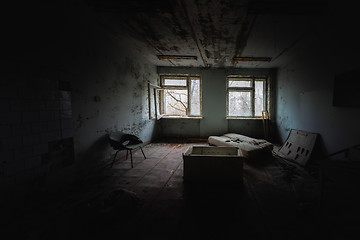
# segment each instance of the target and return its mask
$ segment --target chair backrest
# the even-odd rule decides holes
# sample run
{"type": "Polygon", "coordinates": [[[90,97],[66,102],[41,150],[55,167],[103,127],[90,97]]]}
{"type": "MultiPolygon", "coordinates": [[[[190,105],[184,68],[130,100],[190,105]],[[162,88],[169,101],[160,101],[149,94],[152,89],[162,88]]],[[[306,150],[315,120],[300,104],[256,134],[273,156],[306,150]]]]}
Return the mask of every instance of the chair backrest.
{"type": "Polygon", "coordinates": [[[113,141],[120,142],[121,142],[124,137],[126,134],[122,132],[118,131],[114,132],[109,133],[109,139],[113,141]]]}
{"type": "Polygon", "coordinates": [[[117,132],[113,132],[109,133],[109,138],[110,144],[113,148],[118,150],[121,149],[126,149],[126,146],[129,144],[134,144],[143,143],[141,139],[140,139],[136,136],[131,134],[127,134],[120,131],[115,131],[117,132]]]}
{"type": "Polygon", "coordinates": [[[109,137],[110,146],[117,150],[121,149],[125,149],[124,142],[124,140],[125,134],[121,132],[117,131],[118,132],[113,132],[109,133],[108,137],[109,137]]]}

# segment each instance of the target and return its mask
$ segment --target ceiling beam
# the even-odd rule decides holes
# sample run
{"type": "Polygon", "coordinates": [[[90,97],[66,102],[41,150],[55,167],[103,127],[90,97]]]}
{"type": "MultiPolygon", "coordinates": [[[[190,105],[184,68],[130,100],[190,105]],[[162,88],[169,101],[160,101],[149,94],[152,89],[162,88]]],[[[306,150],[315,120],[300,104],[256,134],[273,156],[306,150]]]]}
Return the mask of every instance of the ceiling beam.
{"type": "Polygon", "coordinates": [[[204,67],[206,67],[208,66],[207,62],[205,58],[205,52],[202,46],[198,35],[202,31],[198,31],[198,34],[197,33],[195,30],[195,27],[197,27],[197,29],[202,29],[198,26],[200,25],[192,19],[189,14],[188,7],[190,6],[187,6],[185,0],[180,0],[180,3],[186,16],[186,18],[191,30],[191,35],[196,44],[196,46],[202,60],[204,67]]]}
{"type": "Polygon", "coordinates": [[[193,56],[177,55],[159,55],[157,56],[159,60],[168,60],[172,59],[173,60],[197,60],[197,56],[193,56]]]}
{"type": "Polygon", "coordinates": [[[234,57],[233,60],[235,62],[253,61],[269,62],[270,62],[272,58],[270,57],[234,57]]]}

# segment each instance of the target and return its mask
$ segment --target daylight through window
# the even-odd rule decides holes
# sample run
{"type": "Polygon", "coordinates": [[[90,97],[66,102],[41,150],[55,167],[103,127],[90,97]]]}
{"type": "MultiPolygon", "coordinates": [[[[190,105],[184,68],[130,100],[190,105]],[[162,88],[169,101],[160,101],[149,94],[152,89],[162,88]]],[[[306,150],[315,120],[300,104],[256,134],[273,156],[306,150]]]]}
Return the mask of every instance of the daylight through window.
{"type": "Polygon", "coordinates": [[[201,80],[199,76],[170,75],[163,75],[160,77],[161,81],[161,85],[162,89],[160,95],[160,111],[161,115],[165,116],[182,117],[197,117],[201,116],[201,80]]]}
{"type": "Polygon", "coordinates": [[[262,118],[262,112],[266,110],[269,111],[268,106],[269,106],[268,101],[268,86],[269,86],[267,78],[263,77],[252,77],[232,76],[227,77],[227,118],[262,118]]]}

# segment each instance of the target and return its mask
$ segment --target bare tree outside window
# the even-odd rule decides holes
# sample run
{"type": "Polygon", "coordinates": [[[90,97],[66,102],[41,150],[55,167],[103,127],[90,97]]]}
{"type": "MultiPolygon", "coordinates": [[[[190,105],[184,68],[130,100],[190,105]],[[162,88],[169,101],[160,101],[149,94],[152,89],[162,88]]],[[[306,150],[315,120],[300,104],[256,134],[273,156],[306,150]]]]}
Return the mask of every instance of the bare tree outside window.
{"type": "Polygon", "coordinates": [[[170,75],[172,76],[161,76],[161,86],[163,90],[160,101],[162,106],[162,111],[161,113],[165,116],[182,117],[197,116],[201,116],[201,80],[199,76],[194,76],[170,75]]]}
{"type": "Polygon", "coordinates": [[[166,108],[164,112],[168,115],[181,116],[186,116],[188,113],[188,95],[187,90],[176,90],[166,89],[164,93],[165,95],[165,100],[164,98],[165,104],[164,104],[166,108]]]}

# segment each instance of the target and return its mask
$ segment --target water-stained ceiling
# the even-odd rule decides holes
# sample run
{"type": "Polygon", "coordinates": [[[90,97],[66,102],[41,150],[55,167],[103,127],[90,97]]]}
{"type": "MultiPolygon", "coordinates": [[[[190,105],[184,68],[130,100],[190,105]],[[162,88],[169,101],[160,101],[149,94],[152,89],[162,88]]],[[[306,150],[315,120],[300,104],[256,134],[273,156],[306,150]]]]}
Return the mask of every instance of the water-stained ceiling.
{"type": "Polygon", "coordinates": [[[280,57],[309,32],[324,11],[327,6],[323,1],[302,1],[270,0],[266,1],[252,0],[175,0],[171,1],[151,0],[130,0],[126,1],[104,0],[92,0],[88,3],[98,15],[101,22],[111,33],[116,35],[123,44],[128,44],[143,57],[157,66],[215,67],[276,67],[280,57]],[[194,60],[168,59],[159,59],[160,55],[189,56],[195,56],[194,60]],[[272,61],[234,61],[234,57],[250,57],[249,60],[259,57],[272,61]]]}

